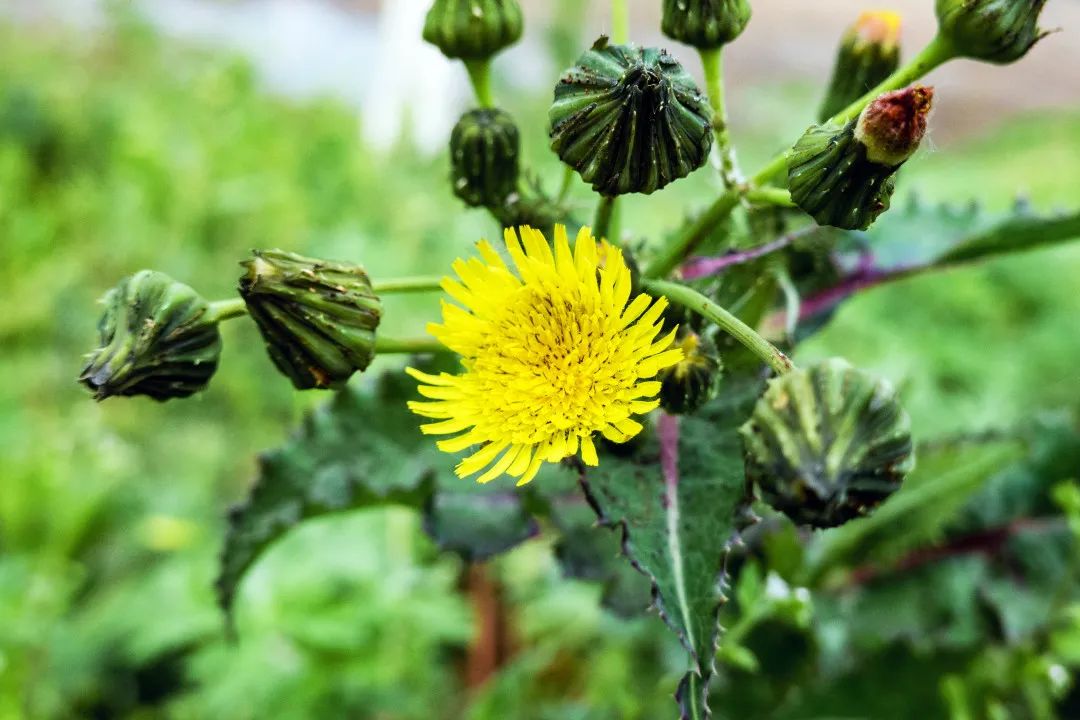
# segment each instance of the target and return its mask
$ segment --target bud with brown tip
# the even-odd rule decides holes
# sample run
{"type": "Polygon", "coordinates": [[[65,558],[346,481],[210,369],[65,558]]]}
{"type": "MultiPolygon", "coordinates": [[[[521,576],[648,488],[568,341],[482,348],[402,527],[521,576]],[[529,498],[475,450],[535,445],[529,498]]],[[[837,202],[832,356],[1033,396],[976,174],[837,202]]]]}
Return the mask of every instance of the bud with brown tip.
{"type": "Polygon", "coordinates": [[[857,119],[842,126],[832,123],[810,127],[789,154],[788,177],[792,200],[820,224],[847,229],[865,229],[883,212],[888,209],[893,189],[895,172],[916,150],[925,134],[933,96],[932,88],[915,85],[881,95],[867,106],[857,119]]]}

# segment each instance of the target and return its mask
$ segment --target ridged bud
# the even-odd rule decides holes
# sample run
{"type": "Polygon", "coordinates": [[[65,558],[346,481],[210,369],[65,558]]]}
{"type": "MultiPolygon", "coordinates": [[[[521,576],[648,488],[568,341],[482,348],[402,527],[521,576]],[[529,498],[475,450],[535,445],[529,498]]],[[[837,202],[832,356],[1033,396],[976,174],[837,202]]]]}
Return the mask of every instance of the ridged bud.
{"type": "Polygon", "coordinates": [[[743,32],[751,17],[751,9],[747,0],[664,0],[662,12],[662,30],[665,35],[675,40],[700,49],[715,49],[731,42],[743,32]]]}
{"type": "Polygon", "coordinates": [[[217,368],[221,347],[218,326],[208,303],[190,287],[156,271],[144,270],[124,279],[103,297],[105,310],[98,324],[99,347],[91,353],[78,379],[94,392],[95,399],[102,400],[111,396],[145,395],[160,401],[189,396],[205,387],[217,368]]]}
{"type": "Polygon", "coordinates": [[[514,43],[521,37],[523,30],[523,15],[517,0],[436,0],[426,15],[423,31],[423,39],[439,48],[446,57],[467,60],[485,60],[514,43]]]}
{"type": "Polygon", "coordinates": [[[828,89],[819,114],[819,121],[823,122],[863,96],[868,90],[877,86],[898,68],[900,59],[900,36],[901,18],[897,13],[886,11],[870,11],[862,13],[854,25],[850,27],[841,40],[828,89]]]}
{"type": "Polygon", "coordinates": [[[609,45],[603,37],[563,77],[555,89],[554,102],[549,112],[551,147],[562,160],[576,170],[599,193],[610,196],[628,193],[651,193],[703,166],[707,160],[712,142],[711,107],[690,76],[674,58],[662,50],[625,45],[609,45]]]}
{"type": "Polygon", "coordinates": [[[1047,0],[936,0],[936,10],[940,34],[962,56],[998,64],[1007,64],[1022,58],[1046,33],[1038,28],[1038,18],[1047,0]]]}
{"type": "Polygon", "coordinates": [[[466,203],[474,207],[500,207],[515,190],[518,182],[520,141],[519,132],[510,115],[501,109],[473,109],[463,115],[453,129],[450,141],[453,192],[466,203]]]}
{"type": "Polygon", "coordinates": [[[852,367],[844,360],[832,359],[805,369],[796,369],[771,380],[748,421],[742,427],[747,478],[758,486],[765,501],[797,522],[817,527],[833,527],[868,513],[898,489],[914,462],[909,419],[890,384],[852,367]]]}
{"type": "Polygon", "coordinates": [[[842,126],[834,124],[812,126],[796,144],[789,155],[788,166],[789,189],[793,201],[820,224],[846,229],[865,229],[883,212],[888,209],[894,188],[894,173],[918,147],[926,131],[926,121],[933,98],[933,88],[914,86],[881,95],[867,106],[857,119],[842,126]]]}
{"type": "Polygon", "coordinates": [[[674,414],[685,414],[694,412],[715,396],[721,372],[721,365],[718,353],[712,342],[692,331],[684,331],[679,345],[683,351],[683,360],[662,372],[659,378],[661,385],[659,396],[661,406],[666,412],[674,414]]]}
{"type": "Polygon", "coordinates": [[[289,378],[297,389],[340,387],[355,371],[366,369],[375,354],[375,332],[381,318],[381,304],[364,269],[358,265],[314,259],[278,250],[254,251],[254,257],[242,264],[248,271],[239,280],[239,290],[266,343],[271,358],[280,371],[289,378]]]}

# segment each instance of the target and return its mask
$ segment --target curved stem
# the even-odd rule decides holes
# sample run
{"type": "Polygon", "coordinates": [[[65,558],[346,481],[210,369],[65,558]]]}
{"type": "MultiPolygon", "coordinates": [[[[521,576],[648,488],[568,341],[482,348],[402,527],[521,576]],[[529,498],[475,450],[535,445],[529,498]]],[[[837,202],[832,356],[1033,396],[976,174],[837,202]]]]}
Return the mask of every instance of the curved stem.
{"type": "Polygon", "coordinates": [[[430,292],[441,290],[442,277],[438,276],[416,276],[390,279],[372,282],[372,289],[377,294],[430,292]]]}
{"type": "Polygon", "coordinates": [[[624,44],[628,42],[629,38],[629,14],[626,0],[611,0],[611,39],[614,44],[624,44]]]}
{"type": "MultiPolygon", "coordinates": [[[[677,235],[647,269],[645,275],[651,277],[661,277],[671,272],[708,234],[714,226],[728,216],[747,189],[736,186],[723,192],[700,217],[677,235]]],[[[845,122],[857,116],[865,105],[880,94],[907,86],[947,61],[957,57],[956,51],[948,41],[939,36],[934,39],[908,63],[900,68],[871,91],[831,118],[828,122],[845,122]]],[[[773,158],[749,180],[751,189],[765,185],[774,177],[783,171],[787,165],[788,151],[784,151],[773,158]]]]}
{"type": "Polygon", "coordinates": [[[792,361],[782,352],[766,340],[754,330],[728,311],[692,288],[681,284],[662,280],[644,280],[643,287],[654,294],[663,295],[671,301],[680,304],[713,322],[752,352],[768,365],[778,374],[783,374],[794,368],[792,361]]]}
{"type": "Polygon", "coordinates": [[[479,107],[488,108],[494,107],[493,95],[491,85],[490,58],[480,60],[466,60],[464,61],[479,107]]]}
{"type": "Polygon", "coordinates": [[[247,307],[245,301],[241,298],[233,298],[224,300],[209,302],[208,318],[213,322],[218,322],[242,316],[247,314],[247,307]]]}
{"type": "Polygon", "coordinates": [[[721,176],[726,188],[734,187],[738,181],[739,173],[734,151],[729,134],[724,92],[722,48],[699,50],[704,73],[705,87],[713,113],[712,125],[717,148],[721,163],[721,176]]]}
{"type": "Polygon", "coordinates": [[[376,354],[404,354],[449,352],[447,348],[431,337],[402,338],[388,338],[377,334],[375,345],[376,354]]]}
{"type": "Polygon", "coordinates": [[[616,209],[617,196],[609,196],[603,195],[597,206],[592,230],[594,235],[598,239],[606,239],[613,244],[618,245],[617,230],[613,221],[616,209]]]}

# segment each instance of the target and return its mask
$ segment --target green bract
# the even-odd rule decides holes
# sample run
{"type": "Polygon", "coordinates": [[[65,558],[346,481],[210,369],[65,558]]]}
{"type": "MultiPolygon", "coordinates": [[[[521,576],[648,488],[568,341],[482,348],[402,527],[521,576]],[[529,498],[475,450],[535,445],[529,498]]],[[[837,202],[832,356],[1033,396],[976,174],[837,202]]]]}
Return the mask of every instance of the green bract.
{"type": "Polygon", "coordinates": [[[519,132],[510,115],[501,109],[474,109],[465,113],[454,127],[450,141],[453,191],[469,206],[499,207],[516,190],[519,169],[518,160],[520,143],[519,132]]]}
{"type": "Polygon", "coordinates": [[[701,49],[711,49],[720,47],[733,41],[743,32],[751,17],[751,9],[747,0],[664,0],[662,18],[662,30],[664,34],[673,39],[701,49]]]}
{"type": "Polygon", "coordinates": [[[270,356],[279,370],[289,378],[297,389],[340,387],[355,371],[367,368],[375,353],[375,332],[381,317],[381,303],[373,291],[367,274],[361,266],[309,258],[278,250],[254,251],[254,257],[243,263],[248,272],[239,280],[239,290],[266,343],[270,356]]]}
{"type": "Polygon", "coordinates": [[[189,396],[205,387],[216,370],[221,348],[220,335],[208,303],[191,288],[160,272],[144,270],[124,279],[104,296],[105,311],[98,323],[99,347],[91,353],[79,378],[101,400],[111,396],[145,395],[160,401],[189,396]]]}
{"type": "Polygon", "coordinates": [[[770,381],[765,393],[758,401],[750,419],[741,428],[745,451],[747,479],[757,484],[765,501],[797,522],[818,527],[832,527],[867,513],[893,493],[913,466],[913,451],[909,419],[890,385],[850,366],[845,360],[832,359],[805,369],[796,369],[770,381]]]}
{"type": "Polygon", "coordinates": [[[523,19],[521,10],[516,0],[435,0],[425,19],[422,38],[440,49],[446,57],[468,60],[484,60],[517,41],[521,36],[523,29],[523,19]]]}
{"type": "Polygon", "coordinates": [[[663,50],[625,45],[610,45],[602,38],[566,73],[555,88],[554,102],[549,112],[552,149],[600,194],[651,193],[703,166],[712,144],[711,111],[706,99],[680,64],[663,50]]]}
{"type": "Polygon", "coordinates": [[[1038,18],[1047,0],[936,0],[936,11],[941,35],[947,40],[960,55],[997,64],[1011,63],[1023,57],[1045,33],[1038,28],[1038,18]]]}

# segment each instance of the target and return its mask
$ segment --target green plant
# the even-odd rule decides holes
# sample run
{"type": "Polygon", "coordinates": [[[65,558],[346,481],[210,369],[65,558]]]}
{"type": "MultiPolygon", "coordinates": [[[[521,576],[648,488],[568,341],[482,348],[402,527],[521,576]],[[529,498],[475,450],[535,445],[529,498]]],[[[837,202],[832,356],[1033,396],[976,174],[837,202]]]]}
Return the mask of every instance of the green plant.
{"type": "MultiPolygon", "coordinates": [[[[599,522],[620,530],[624,554],[652,583],[656,606],[691,658],[676,694],[684,717],[751,716],[754,691],[737,701],[732,677],[715,678],[715,657],[753,674],[773,660],[751,637],[780,624],[805,635],[807,620],[783,604],[754,606],[771,581],[815,588],[825,595],[816,611],[838,623],[852,594],[859,612],[846,619],[847,646],[887,647],[903,634],[932,633],[919,617],[858,624],[921,587],[862,588],[878,569],[851,567],[850,544],[862,552],[877,537],[902,568],[934,572],[916,546],[928,538],[938,539],[957,589],[942,596],[942,613],[960,626],[980,611],[962,604],[976,585],[1005,628],[1019,613],[1002,591],[1002,570],[949,547],[948,533],[983,542],[1009,542],[1022,526],[1013,516],[951,529],[936,502],[961,507],[996,468],[971,462],[963,453],[1001,452],[994,463],[1032,461],[1006,452],[998,438],[945,443],[926,452],[941,462],[938,476],[913,477],[874,514],[801,542],[790,526],[769,535],[757,526],[739,431],[760,396],[777,411],[788,407],[782,385],[803,374],[784,351],[823,327],[838,303],[858,290],[913,275],[1075,238],[1080,232],[1080,214],[1042,217],[1019,211],[989,222],[962,216],[927,247],[911,247],[903,223],[868,243],[860,232],[887,206],[893,174],[922,135],[910,132],[903,156],[883,163],[869,154],[864,110],[897,90],[912,114],[880,113],[878,127],[918,126],[929,98],[909,84],[959,52],[946,30],[915,58],[812,131],[814,164],[804,165],[802,142],[746,181],[738,170],[723,119],[717,47],[702,47],[707,87],[703,95],[669,55],[628,48],[625,35],[595,45],[568,76],[574,89],[552,113],[553,148],[601,192],[593,232],[614,245],[598,244],[584,231],[572,250],[559,228],[551,234],[553,252],[534,231],[507,235],[506,246],[515,271],[491,245],[453,267],[460,280],[425,278],[369,279],[361,268],[343,266],[349,282],[296,284],[288,301],[327,312],[316,321],[303,312],[286,315],[303,332],[288,336],[303,350],[274,361],[299,386],[330,386],[367,367],[371,352],[430,354],[412,364],[431,401],[421,408],[445,425],[434,432],[463,433],[437,451],[406,406],[416,387],[394,370],[373,386],[348,386],[311,416],[293,441],[264,458],[249,501],[232,513],[218,590],[223,608],[231,612],[239,580],[266,547],[304,519],[346,509],[391,504],[420,508],[426,529],[439,545],[471,561],[491,557],[535,535],[542,524],[560,537],[562,558],[601,565],[594,576],[615,588],[619,570],[604,562],[603,531],[565,518],[582,489],[599,522]],[[472,313],[450,309],[431,339],[378,335],[375,320],[360,329],[377,334],[356,353],[333,353],[343,364],[328,382],[296,382],[304,370],[324,370],[309,359],[335,343],[336,286],[343,295],[353,281],[378,296],[443,289],[472,313]],[[639,251],[645,269],[638,270],[618,228],[620,194],[656,190],[702,166],[711,144],[717,145],[725,189],[707,210],[659,245],[639,251]],[[725,371],[716,397],[678,416],[653,412],[660,383],[649,379],[682,360],[682,350],[668,349],[678,325],[691,327],[717,345],[725,371]],[[516,416],[536,410],[517,364],[552,372],[529,377],[552,386],[568,376],[574,383],[552,415],[556,433],[516,416]],[[736,577],[739,634],[723,643],[717,621],[728,568],[736,577]],[[588,350],[611,347],[624,363],[604,378],[608,389],[577,405],[581,385],[604,370],[588,350]],[[454,459],[463,475],[486,467],[532,481],[519,491],[498,482],[476,486],[452,477],[454,459]],[[786,166],[790,180],[805,171],[823,181],[802,193],[773,182],[786,166]],[[736,538],[760,532],[761,543],[737,570],[736,538]],[[484,425],[486,403],[503,410],[506,438],[484,425]],[[844,180],[843,208],[835,209],[838,169],[864,168],[844,180]],[[502,327],[506,344],[489,349],[482,334],[502,327]],[[534,333],[509,333],[507,307],[534,333]],[[467,375],[475,370],[481,392],[462,399],[467,375]],[[480,364],[498,357],[501,374],[480,376],[480,364]],[[738,228],[717,241],[716,228],[739,219],[738,228]],[[575,280],[558,294],[542,292],[570,276],[575,280]],[[446,348],[470,360],[463,375],[446,348]],[[763,582],[755,566],[764,558],[771,572],[763,582]],[[813,226],[801,211],[839,228],[813,226]],[[599,298],[578,314],[576,300],[599,298]],[[762,384],[770,373],[774,389],[762,396],[762,384]],[[829,156],[842,139],[844,157],[829,156]],[[448,459],[472,446],[472,457],[448,459]],[[775,551],[785,541],[800,550],[775,551]]],[[[791,516],[825,526],[849,519],[848,513],[821,521],[803,485],[823,451],[828,465],[839,442],[822,443],[814,434],[839,429],[834,439],[853,444],[903,430],[876,425],[895,422],[902,412],[827,412],[881,402],[871,382],[820,382],[790,406],[806,414],[762,447],[747,446],[763,496],[791,516]],[[781,470],[775,454],[794,445],[781,470]]],[[[993,629],[949,626],[942,642],[957,653],[942,659],[943,692],[953,708],[984,684],[1043,715],[1061,689],[1034,681],[1014,687],[980,669],[993,650],[973,650],[972,636],[993,629]]],[[[882,468],[829,474],[829,498],[846,508],[847,492],[875,494],[849,513],[861,515],[895,489],[906,469],[910,447],[901,443],[888,453],[889,488],[867,488],[882,468]]],[[[491,105],[486,54],[467,58],[480,106],[491,105]]],[[[789,709],[793,715],[829,706],[829,691],[806,682],[805,703],[789,709]]],[[[916,662],[903,650],[881,656],[879,683],[893,660],[900,669],[916,662]]],[[[833,678],[871,672],[826,655],[833,678]]],[[[481,199],[503,221],[507,198],[500,190],[481,199]]],[[[225,301],[214,320],[245,314],[236,301],[225,301]]],[[[1031,641],[1036,671],[1046,645],[1031,641]]],[[[901,216],[914,228],[919,214],[901,216]]]]}

